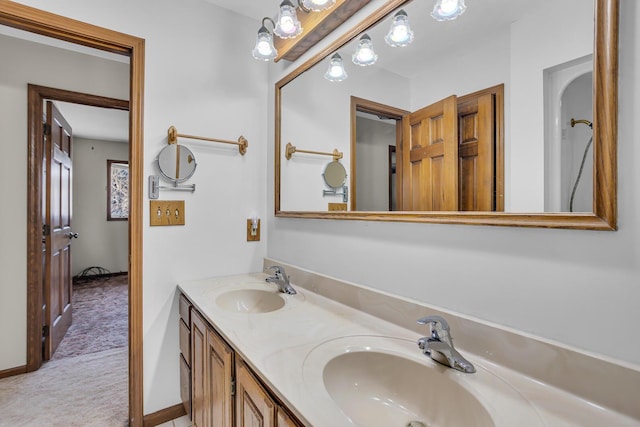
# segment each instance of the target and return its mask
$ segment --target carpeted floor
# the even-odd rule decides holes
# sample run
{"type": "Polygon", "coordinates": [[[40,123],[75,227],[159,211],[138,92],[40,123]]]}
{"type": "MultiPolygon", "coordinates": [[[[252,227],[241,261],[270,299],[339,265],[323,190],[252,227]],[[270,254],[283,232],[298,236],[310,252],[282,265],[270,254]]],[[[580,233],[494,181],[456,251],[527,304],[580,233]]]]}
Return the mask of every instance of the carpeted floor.
{"type": "Polygon", "coordinates": [[[127,347],[128,341],[128,275],[112,276],[108,279],[99,279],[81,284],[74,284],[72,302],[72,323],[65,336],[52,358],[54,360],[116,348],[127,347]]]}
{"type": "Polygon", "coordinates": [[[128,360],[127,275],[74,285],[73,306],[73,323],[51,360],[47,362],[37,371],[0,380],[0,426],[69,427],[111,427],[126,426],[128,422],[128,360]]]}
{"type": "Polygon", "coordinates": [[[128,376],[127,365],[128,353],[126,347],[51,361],[45,364],[37,371],[0,380],[0,426],[67,427],[115,427],[128,425],[128,376]]]}

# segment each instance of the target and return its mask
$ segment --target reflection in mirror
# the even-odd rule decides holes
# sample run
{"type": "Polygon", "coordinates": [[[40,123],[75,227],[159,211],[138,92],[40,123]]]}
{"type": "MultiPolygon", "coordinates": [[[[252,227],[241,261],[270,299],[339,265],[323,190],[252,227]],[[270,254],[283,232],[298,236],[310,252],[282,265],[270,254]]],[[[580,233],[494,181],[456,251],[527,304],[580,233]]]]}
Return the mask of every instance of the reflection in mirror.
{"type": "Polygon", "coordinates": [[[344,185],[347,175],[346,170],[342,164],[337,160],[335,160],[327,164],[324,171],[323,176],[326,185],[332,188],[336,189],[341,187],[344,185]]]}
{"type": "Polygon", "coordinates": [[[172,182],[177,183],[183,182],[189,179],[194,173],[197,165],[193,153],[186,147],[176,143],[168,145],[162,149],[157,158],[157,162],[160,172],[164,178],[172,182]]]}
{"type": "MultiPolygon", "coordinates": [[[[447,107],[457,120],[445,120],[416,133],[427,133],[439,140],[450,137],[457,142],[451,146],[452,157],[444,155],[418,163],[410,161],[435,142],[426,138],[411,147],[411,132],[418,129],[408,123],[403,126],[396,149],[395,176],[391,176],[388,165],[383,165],[386,182],[395,181],[398,210],[419,212],[464,210],[520,213],[569,212],[573,203],[573,211],[598,213],[598,202],[594,200],[593,155],[598,149],[597,136],[592,148],[588,148],[591,129],[586,126],[571,128],[570,118],[594,121],[591,93],[602,96],[594,87],[594,5],[592,1],[576,0],[551,1],[497,0],[488,5],[469,5],[465,13],[453,21],[435,22],[422,1],[388,1],[394,6],[384,18],[375,16],[365,21],[370,27],[361,27],[309,62],[275,85],[280,107],[276,125],[278,155],[283,156],[278,144],[287,140],[311,140],[315,146],[324,147],[328,141],[342,151],[350,165],[351,211],[370,211],[393,210],[393,192],[388,183],[381,187],[389,195],[384,209],[359,203],[355,195],[366,191],[368,178],[360,177],[359,143],[350,144],[360,132],[362,120],[351,117],[350,98],[359,97],[412,113],[445,101],[441,113],[434,111],[427,121],[439,121],[447,107]],[[496,140],[483,176],[489,176],[492,198],[489,204],[464,207],[464,162],[459,155],[464,151],[462,135],[481,131],[481,120],[460,120],[460,98],[486,89],[501,86],[503,90],[503,110],[494,108],[490,120],[503,115],[502,128],[493,126],[489,131],[496,140]],[[365,30],[372,41],[379,60],[372,66],[360,67],[345,61],[349,78],[339,83],[328,82],[322,76],[333,53],[349,59],[365,30]],[[392,48],[384,42],[392,17],[402,8],[411,21],[414,39],[409,46],[392,48]],[[416,189],[414,183],[435,171],[442,179],[425,187],[435,188],[435,194],[416,189]],[[583,81],[579,88],[572,85],[574,81],[583,81]],[[412,173],[419,163],[422,171],[412,173]],[[572,111],[571,104],[581,107],[572,111]]],[[[289,195],[299,194],[298,185],[319,172],[311,163],[291,175],[277,158],[276,211],[317,212],[327,210],[313,200],[317,193],[309,192],[306,201],[289,195]]],[[[598,18],[605,31],[617,34],[617,19],[603,13],[598,18]]],[[[617,2],[597,1],[617,11],[617,2]]],[[[617,53],[616,46],[603,46],[601,51],[617,53]]],[[[599,105],[596,109],[616,109],[615,105],[599,105]]],[[[468,188],[467,194],[474,194],[479,188],[468,188]]],[[[614,141],[604,141],[607,147],[616,146],[614,141]]],[[[616,79],[607,75],[600,79],[616,79]]]]}

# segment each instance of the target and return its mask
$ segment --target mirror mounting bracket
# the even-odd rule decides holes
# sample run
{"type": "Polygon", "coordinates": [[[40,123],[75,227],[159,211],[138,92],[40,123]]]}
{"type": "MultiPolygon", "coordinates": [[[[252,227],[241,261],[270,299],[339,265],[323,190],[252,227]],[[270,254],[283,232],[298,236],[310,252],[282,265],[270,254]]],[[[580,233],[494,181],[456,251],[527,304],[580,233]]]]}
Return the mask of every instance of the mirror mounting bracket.
{"type": "Polygon", "coordinates": [[[336,189],[328,190],[323,190],[323,197],[328,195],[333,196],[343,196],[343,202],[346,203],[348,202],[348,186],[343,186],[342,189],[343,193],[338,193],[336,189]]]}

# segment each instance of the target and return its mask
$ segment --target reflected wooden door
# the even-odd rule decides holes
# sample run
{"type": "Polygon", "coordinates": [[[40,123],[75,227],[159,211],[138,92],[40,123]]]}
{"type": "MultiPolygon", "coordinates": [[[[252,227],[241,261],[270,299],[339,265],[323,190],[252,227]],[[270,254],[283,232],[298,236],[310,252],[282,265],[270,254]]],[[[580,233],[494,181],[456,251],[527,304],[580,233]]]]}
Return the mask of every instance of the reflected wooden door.
{"type": "Polygon", "coordinates": [[[479,96],[473,95],[459,98],[458,107],[459,139],[459,163],[458,167],[459,193],[459,210],[464,211],[495,211],[495,117],[494,94],[486,93],[479,96]]]}
{"type": "Polygon", "coordinates": [[[458,128],[457,97],[453,95],[414,112],[403,118],[403,125],[405,137],[403,147],[403,195],[402,210],[413,211],[458,211],[458,128]]]}
{"type": "Polygon", "coordinates": [[[50,359],[63,338],[72,321],[71,240],[78,235],[72,232],[71,223],[72,215],[71,200],[72,167],[71,154],[72,131],[70,126],[51,101],[46,101],[45,146],[45,169],[46,188],[44,237],[45,243],[43,297],[44,295],[44,347],[43,356],[45,360],[50,359]]]}

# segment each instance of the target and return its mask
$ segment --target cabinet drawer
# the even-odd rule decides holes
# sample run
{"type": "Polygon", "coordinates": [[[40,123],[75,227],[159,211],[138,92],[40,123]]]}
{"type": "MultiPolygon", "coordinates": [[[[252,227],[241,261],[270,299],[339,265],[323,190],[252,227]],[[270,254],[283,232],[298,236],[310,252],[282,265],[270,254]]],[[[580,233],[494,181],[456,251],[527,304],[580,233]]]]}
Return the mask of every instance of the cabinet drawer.
{"type": "Polygon", "coordinates": [[[190,325],[190,310],[191,304],[187,298],[183,295],[181,294],[179,298],[179,311],[181,319],[184,321],[186,325],[190,325]]]}
{"type": "Polygon", "coordinates": [[[190,331],[188,326],[181,320],[179,323],[180,325],[179,335],[179,339],[180,351],[186,361],[188,366],[190,366],[191,355],[190,348],[191,348],[190,343],[190,331]]]}

